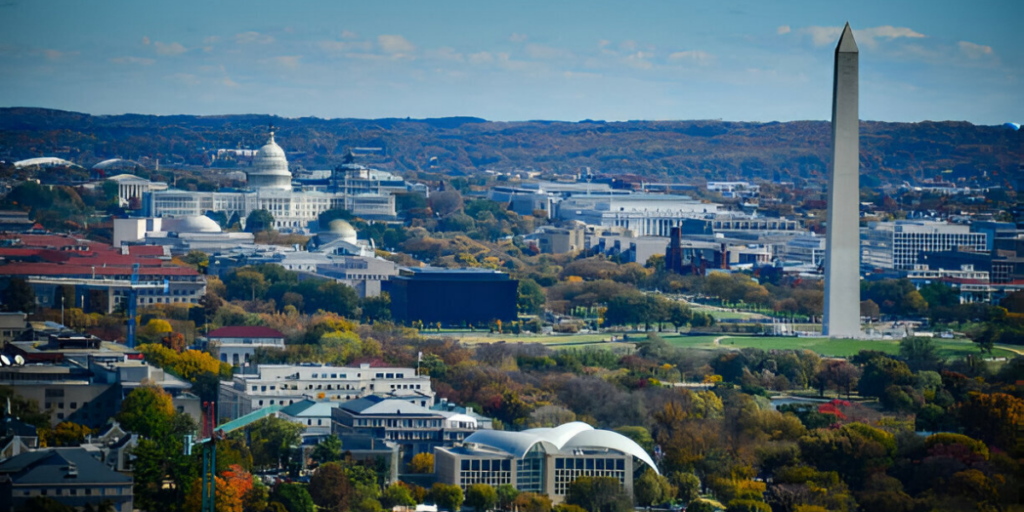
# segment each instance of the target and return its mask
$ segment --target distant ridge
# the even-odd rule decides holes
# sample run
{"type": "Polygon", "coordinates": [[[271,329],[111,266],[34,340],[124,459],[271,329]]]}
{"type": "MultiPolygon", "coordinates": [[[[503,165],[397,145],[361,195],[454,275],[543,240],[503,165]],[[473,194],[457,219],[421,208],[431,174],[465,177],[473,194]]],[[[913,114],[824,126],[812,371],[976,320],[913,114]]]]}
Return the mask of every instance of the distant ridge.
{"type": "MultiPolygon", "coordinates": [[[[293,162],[309,168],[326,168],[340,161],[351,147],[381,147],[384,153],[373,165],[394,170],[428,170],[431,157],[437,157],[438,169],[459,174],[487,169],[531,169],[572,172],[590,166],[595,172],[628,173],[672,180],[739,178],[822,179],[828,158],[829,124],[823,121],[806,121],[757,123],[713,120],[687,121],[568,122],[554,121],[494,122],[474,117],[354,119],[289,118],[257,114],[204,116],[180,115],[161,116],[133,114],[102,116],[40,108],[0,108],[0,159],[9,161],[40,156],[59,156],[87,164],[109,158],[150,156],[168,164],[204,165],[208,149],[258,146],[272,123],[285,150],[299,154],[293,162]]],[[[1001,126],[980,126],[965,122],[884,123],[862,122],[861,168],[867,185],[875,181],[910,181],[938,176],[943,170],[945,179],[974,178],[986,173],[997,181],[1013,174],[1022,158],[1018,133],[1001,126]]]]}

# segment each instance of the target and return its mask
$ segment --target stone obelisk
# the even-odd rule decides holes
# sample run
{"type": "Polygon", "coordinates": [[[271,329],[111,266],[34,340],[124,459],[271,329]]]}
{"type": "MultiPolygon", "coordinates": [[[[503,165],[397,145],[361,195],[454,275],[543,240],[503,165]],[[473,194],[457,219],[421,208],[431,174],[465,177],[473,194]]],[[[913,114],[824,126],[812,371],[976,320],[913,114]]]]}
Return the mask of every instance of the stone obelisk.
{"type": "Polygon", "coordinates": [[[847,22],[835,51],[832,123],[832,137],[833,153],[829,172],[827,226],[827,244],[825,270],[824,334],[831,337],[842,338],[860,337],[860,285],[859,281],[860,251],[858,208],[859,202],[859,181],[858,50],[852,30],[847,22]]]}

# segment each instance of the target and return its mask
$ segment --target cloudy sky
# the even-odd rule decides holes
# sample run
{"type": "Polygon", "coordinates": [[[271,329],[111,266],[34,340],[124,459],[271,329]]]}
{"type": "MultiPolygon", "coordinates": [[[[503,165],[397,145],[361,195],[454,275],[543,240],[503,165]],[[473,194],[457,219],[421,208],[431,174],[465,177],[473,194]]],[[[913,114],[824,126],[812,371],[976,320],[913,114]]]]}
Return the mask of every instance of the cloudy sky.
{"type": "Polygon", "coordinates": [[[464,115],[497,120],[553,119],[557,120],[714,119],[753,121],[827,119],[830,115],[832,53],[843,22],[851,22],[861,51],[861,118],[886,121],[965,120],[985,125],[1024,120],[1024,47],[1020,35],[1024,1],[852,0],[842,9],[835,2],[763,0],[723,2],[645,1],[318,1],[228,2],[180,0],[169,2],[126,0],[0,0],[0,106],[39,106],[92,113],[203,114],[265,113],[291,117],[434,117],[464,115]]]}

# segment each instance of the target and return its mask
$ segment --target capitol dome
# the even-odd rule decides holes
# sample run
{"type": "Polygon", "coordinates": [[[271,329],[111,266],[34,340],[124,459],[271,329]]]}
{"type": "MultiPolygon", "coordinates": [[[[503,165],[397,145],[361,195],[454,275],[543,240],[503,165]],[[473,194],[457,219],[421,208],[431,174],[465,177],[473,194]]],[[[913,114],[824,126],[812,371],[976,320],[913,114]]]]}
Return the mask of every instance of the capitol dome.
{"type": "Polygon", "coordinates": [[[166,232],[187,233],[220,233],[222,230],[218,223],[209,217],[203,216],[192,216],[194,217],[171,218],[166,218],[162,220],[162,230],[166,232]]]}
{"type": "Polygon", "coordinates": [[[292,175],[288,169],[288,164],[284,150],[275,142],[273,132],[271,132],[270,137],[266,145],[260,148],[254,157],[251,169],[247,172],[248,188],[253,189],[266,189],[291,190],[292,175]]]}
{"type": "Polygon", "coordinates": [[[329,229],[332,234],[335,235],[343,241],[352,244],[356,244],[357,240],[357,232],[353,226],[347,221],[341,219],[337,219],[329,222],[329,229]]]}

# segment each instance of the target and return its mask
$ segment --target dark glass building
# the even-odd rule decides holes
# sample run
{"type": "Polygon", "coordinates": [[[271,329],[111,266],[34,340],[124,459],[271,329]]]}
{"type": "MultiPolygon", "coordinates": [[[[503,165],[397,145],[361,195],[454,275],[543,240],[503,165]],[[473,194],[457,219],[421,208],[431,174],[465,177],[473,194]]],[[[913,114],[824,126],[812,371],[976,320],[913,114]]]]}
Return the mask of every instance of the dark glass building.
{"type": "Polygon", "coordinates": [[[447,269],[426,267],[402,269],[397,276],[390,277],[386,287],[391,297],[391,310],[394,321],[407,324],[420,321],[430,326],[439,322],[445,325],[485,325],[496,320],[507,322],[517,320],[518,281],[499,271],[484,269],[447,269]]]}

